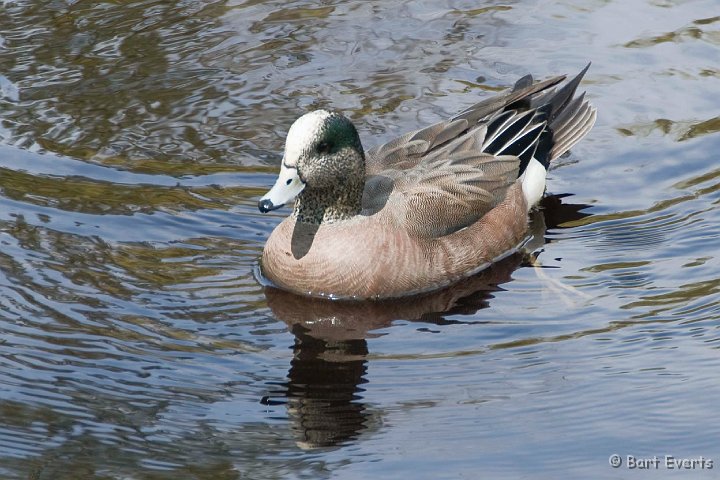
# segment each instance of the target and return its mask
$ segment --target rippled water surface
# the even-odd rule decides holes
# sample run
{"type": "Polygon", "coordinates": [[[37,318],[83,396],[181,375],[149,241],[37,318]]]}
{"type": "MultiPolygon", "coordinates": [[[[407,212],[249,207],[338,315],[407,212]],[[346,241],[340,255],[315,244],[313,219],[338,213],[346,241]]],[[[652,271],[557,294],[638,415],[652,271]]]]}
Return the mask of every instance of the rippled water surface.
{"type": "Polygon", "coordinates": [[[665,0],[320,2],[158,1],[114,2],[0,1],[0,479],[477,478],[720,478],[720,111],[720,19],[716,0],[665,0]],[[323,106],[343,110],[357,123],[366,148],[448,116],[531,72],[538,78],[577,71],[590,59],[594,62],[582,87],[600,112],[594,131],[551,170],[545,208],[533,216],[533,239],[528,248],[453,288],[411,301],[346,305],[299,298],[259,285],[254,274],[264,241],[288,209],[261,216],[255,203],[274,181],[287,128],[300,113],[323,106]],[[713,470],[637,472],[608,465],[610,454],[714,459],[713,470]]]}

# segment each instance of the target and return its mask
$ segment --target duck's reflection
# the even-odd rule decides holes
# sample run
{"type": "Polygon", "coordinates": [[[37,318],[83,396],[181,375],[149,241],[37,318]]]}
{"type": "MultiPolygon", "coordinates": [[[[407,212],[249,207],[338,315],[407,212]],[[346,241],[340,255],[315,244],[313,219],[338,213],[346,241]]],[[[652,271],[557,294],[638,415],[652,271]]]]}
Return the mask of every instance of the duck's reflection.
{"type": "Polygon", "coordinates": [[[353,438],[363,429],[366,421],[365,405],[359,401],[363,389],[359,386],[365,382],[364,377],[367,371],[367,360],[368,346],[366,341],[361,339],[337,341],[315,338],[307,334],[301,326],[296,324],[293,328],[293,332],[296,336],[293,359],[290,368],[286,394],[288,399],[288,412],[293,421],[299,445],[305,448],[323,447],[332,446],[353,438]]]}
{"type": "Polygon", "coordinates": [[[287,398],[288,411],[298,436],[298,444],[304,448],[328,447],[340,444],[356,437],[368,423],[369,415],[362,401],[363,385],[366,381],[368,345],[366,339],[372,337],[372,331],[387,327],[395,320],[405,320],[439,325],[463,322],[447,319],[451,315],[469,315],[489,306],[494,293],[502,289],[500,285],[510,281],[515,270],[532,259],[530,252],[537,251],[545,242],[544,235],[548,224],[552,227],[587,216],[582,210],[586,205],[563,204],[560,197],[547,197],[542,208],[531,215],[531,239],[522,252],[517,252],[477,274],[443,290],[415,297],[375,302],[345,302],[303,297],[267,286],[265,292],[268,304],[276,317],[284,321],[295,336],[294,354],[288,375],[289,379],[281,395],[287,398]]]}

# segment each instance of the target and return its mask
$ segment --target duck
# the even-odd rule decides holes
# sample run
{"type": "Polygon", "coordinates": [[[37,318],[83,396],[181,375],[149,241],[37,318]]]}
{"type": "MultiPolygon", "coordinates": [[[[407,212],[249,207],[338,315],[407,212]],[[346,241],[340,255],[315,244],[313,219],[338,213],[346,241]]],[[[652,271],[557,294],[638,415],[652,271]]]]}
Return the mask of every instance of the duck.
{"type": "Polygon", "coordinates": [[[365,151],[354,123],[340,112],[321,109],[302,114],[288,129],[278,180],[257,204],[263,214],[292,203],[292,213],[275,227],[265,244],[260,261],[260,274],[274,286],[297,294],[334,299],[373,300],[406,297],[444,288],[475,274],[521,248],[528,237],[529,214],[545,194],[547,171],[552,161],[563,155],[587,135],[596,121],[596,109],[576,91],[590,64],[568,82],[564,74],[536,82],[530,74],[519,79],[512,87],[468,107],[452,117],[365,151]]]}

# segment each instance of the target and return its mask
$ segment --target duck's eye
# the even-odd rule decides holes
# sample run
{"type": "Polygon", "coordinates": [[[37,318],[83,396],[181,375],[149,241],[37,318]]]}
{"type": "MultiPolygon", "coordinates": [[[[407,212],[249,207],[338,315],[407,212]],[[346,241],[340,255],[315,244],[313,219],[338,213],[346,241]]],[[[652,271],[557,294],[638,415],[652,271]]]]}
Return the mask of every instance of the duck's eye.
{"type": "Polygon", "coordinates": [[[317,149],[318,153],[325,154],[330,152],[331,148],[330,144],[327,142],[321,142],[317,145],[317,149]]]}

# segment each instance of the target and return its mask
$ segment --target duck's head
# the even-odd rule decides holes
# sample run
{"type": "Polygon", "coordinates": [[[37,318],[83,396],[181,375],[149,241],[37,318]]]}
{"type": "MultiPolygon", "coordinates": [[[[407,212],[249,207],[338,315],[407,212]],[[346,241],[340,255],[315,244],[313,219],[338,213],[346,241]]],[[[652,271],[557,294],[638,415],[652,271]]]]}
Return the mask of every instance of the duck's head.
{"type": "Polygon", "coordinates": [[[363,149],[356,129],[350,120],[341,114],[324,110],[316,110],[303,115],[294,122],[288,131],[283,159],[278,179],[270,191],[261,198],[258,205],[260,211],[264,213],[279,208],[293,200],[304,190],[333,190],[358,181],[364,182],[365,168],[363,149]]]}

